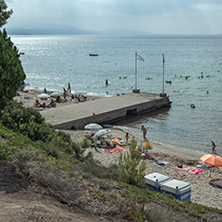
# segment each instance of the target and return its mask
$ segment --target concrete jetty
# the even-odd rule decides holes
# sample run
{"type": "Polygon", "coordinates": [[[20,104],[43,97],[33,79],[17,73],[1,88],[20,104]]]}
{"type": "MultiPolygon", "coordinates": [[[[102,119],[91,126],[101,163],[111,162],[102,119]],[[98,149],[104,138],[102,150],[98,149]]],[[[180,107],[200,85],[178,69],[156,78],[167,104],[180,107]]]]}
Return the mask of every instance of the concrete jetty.
{"type": "Polygon", "coordinates": [[[139,115],[156,111],[162,108],[170,107],[171,102],[168,97],[162,97],[158,95],[144,92],[138,93],[128,93],[123,95],[110,97],[104,97],[89,101],[81,103],[76,104],[72,104],[62,107],[52,108],[42,111],[41,113],[48,123],[52,124],[53,127],[57,129],[83,129],[84,126],[89,123],[113,123],[119,120],[122,120],[131,115],[139,115]]]}

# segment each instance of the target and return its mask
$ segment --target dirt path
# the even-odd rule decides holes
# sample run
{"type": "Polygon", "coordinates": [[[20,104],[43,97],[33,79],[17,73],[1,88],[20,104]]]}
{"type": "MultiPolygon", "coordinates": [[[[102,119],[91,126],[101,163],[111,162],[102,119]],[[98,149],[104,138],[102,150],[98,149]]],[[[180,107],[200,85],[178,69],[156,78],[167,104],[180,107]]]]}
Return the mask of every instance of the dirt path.
{"type": "Polygon", "coordinates": [[[95,221],[93,222],[106,221],[110,221],[110,219],[102,217],[85,214],[76,213],[71,211],[68,206],[64,205],[60,203],[54,199],[44,194],[44,191],[30,183],[27,179],[21,178],[17,175],[14,167],[10,164],[0,163],[0,222],[31,222],[38,221],[51,222],[70,222],[68,221],[82,222],[95,221]]]}

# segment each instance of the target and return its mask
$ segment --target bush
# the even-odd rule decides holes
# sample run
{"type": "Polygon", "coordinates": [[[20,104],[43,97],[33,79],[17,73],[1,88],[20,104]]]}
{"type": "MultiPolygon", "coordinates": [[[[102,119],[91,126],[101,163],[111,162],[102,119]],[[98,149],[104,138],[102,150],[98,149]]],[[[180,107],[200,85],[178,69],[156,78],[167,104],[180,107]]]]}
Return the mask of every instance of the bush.
{"type": "Polygon", "coordinates": [[[85,137],[81,144],[82,147],[85,148],[89,148],[90,147],[90,143],[88,139],[86,138],[85,137]]]}
{"type": "Polygon", "coordinates": [[[141,164],[141,157],[139,153],[136,149],[137,144],[135,140],[133,140],[132,143],[129,148],[129,152],[127,152],[124,156],[121,152],[121,154],[119,158],[118,169],[118,173],[120,181],[133,185],[141,187],[143,187],[145,183],[144,182],[144,178],[145,174],[144,172],[146,168],[145,163],[146,162],[142,162],[141,164]]]}
{"type": "Polygon", "coordinates": [[[53,130],[51,129],[51,125],[45,123],[45,119],[42,117],[40,113],[35,110],[31,108],[24,108],[21,104],[14,101],[11,101],[1,112],[1,123],[8,128],[16,132],[19,132],[23,134],[23,135],[27,135],[31,140],[36,141],[40,140],[44,142],[50,141],[53,136],[53,130]]]}
{"type": "Polygon", "coordinates": [[[73,151],[74,151],[74,154],[76,159],[81,161],[86,160],[91,160],[93,156],[92,152],[90,152],[85,156],[84,157],[84,153],[86,149],[87,148],[82,147],[81,144],[82,143],[77,142],[72,142],[71,146],[73,151]]]}

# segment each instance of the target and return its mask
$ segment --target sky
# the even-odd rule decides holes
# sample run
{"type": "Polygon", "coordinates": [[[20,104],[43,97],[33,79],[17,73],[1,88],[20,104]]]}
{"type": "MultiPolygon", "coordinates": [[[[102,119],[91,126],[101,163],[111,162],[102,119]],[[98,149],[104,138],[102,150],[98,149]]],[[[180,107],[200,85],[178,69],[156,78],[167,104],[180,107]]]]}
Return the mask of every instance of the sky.
{"type": "Polygon", "coordinates": [[[6,26],[12,28],[33,28],[45,24],[66,25],[70,25],[75,27],[92,31],[104,31],[112,29],[125,29],[149,32],[156,34],[215,34],[222,33],[222,0],[4,0],[8,6],[8,9],[12,9],[13,13],[6,26]]]}

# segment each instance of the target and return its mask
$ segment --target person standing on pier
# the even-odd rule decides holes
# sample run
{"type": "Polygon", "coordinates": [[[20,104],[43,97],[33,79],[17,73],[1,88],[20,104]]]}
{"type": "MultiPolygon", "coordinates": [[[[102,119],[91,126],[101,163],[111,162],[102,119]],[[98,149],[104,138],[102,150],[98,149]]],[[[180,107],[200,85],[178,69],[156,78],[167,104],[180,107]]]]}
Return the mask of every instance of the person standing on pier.
{"type": "Polygon", "coordinates": [[[147,132],[147,130],[144,126],[143,124],[141,127],[142,133],[143,131],[143,136],[144,140],[147,140],[146,136],[147,132]]]}
{"type": "Polygon", "coordinates": [[[68,81],[68,86],[67,91],[70,95],[71,93],[71,87],[69,82],[68,81]]]}

